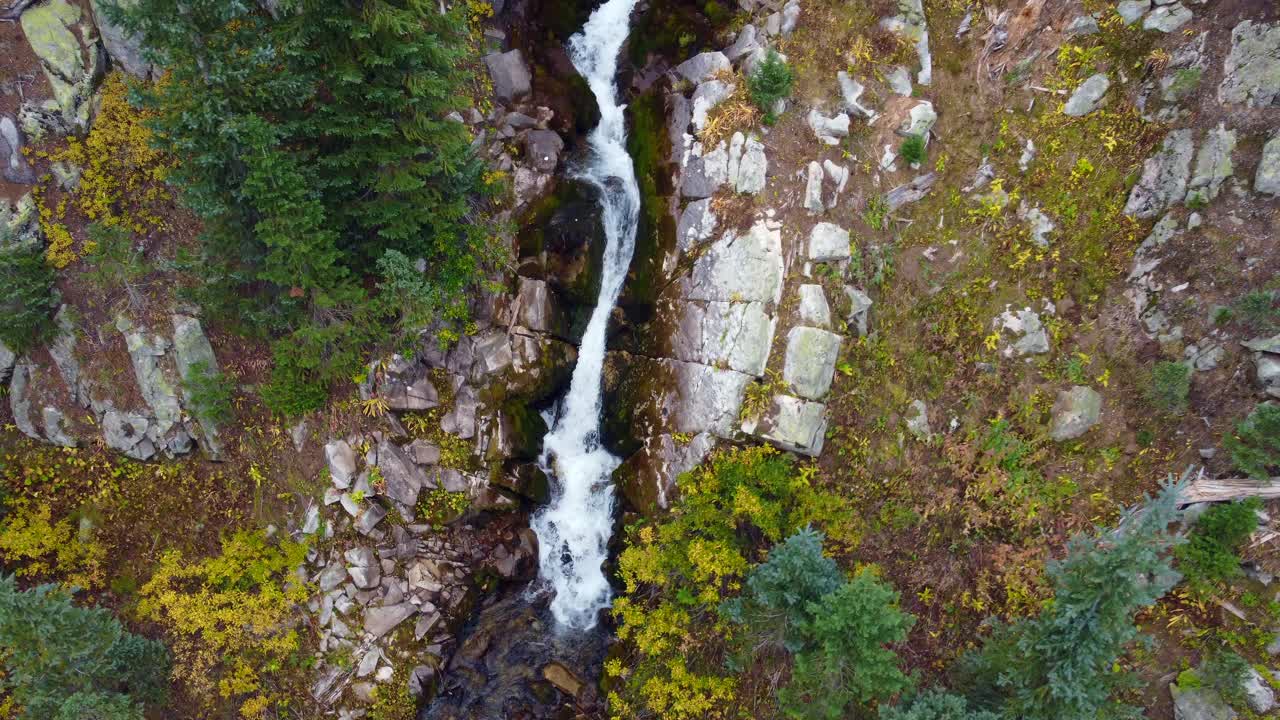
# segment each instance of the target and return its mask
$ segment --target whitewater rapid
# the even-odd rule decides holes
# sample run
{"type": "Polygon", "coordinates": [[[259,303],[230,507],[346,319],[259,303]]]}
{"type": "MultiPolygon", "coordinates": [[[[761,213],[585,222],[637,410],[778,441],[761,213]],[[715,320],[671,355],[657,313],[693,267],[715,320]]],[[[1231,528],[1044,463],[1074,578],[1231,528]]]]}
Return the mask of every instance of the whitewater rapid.
{"type": "Polygon", "coordinates": [[[551,503],[535,515],[531,523],[539,541],[540,578],[554,593],[550,608],[558,624],[579,630],[594,627],[599,611],[610,604],[610,587],[603,571],[612,525],[614,490],[609,478],[621,461],[600,444],[602,374],[608,319],[621,291],[633,252],[640,198],[633,162],[626,149],[625,106],[618,103],[615,81],[619,52],[629,33],[631,13],[638,0],[608,0],[593,13],[581,32],[570,39],[569,52],[574,65],[587,82],[598,102],[601,120],[588,137],[590,157],[575,176],[599,189],[605,245],[600,293],[583,337],[571,383],[543,445],[542,464],[553,480],[551,503]]]}

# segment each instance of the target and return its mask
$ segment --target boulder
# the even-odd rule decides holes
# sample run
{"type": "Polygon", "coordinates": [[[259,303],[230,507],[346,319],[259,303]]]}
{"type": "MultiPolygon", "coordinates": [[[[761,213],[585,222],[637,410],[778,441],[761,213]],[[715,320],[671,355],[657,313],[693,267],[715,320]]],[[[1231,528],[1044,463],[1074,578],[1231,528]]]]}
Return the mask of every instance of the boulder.
{"type": "Polygon", "coordinates": [[[57,331],[52,341],[46,347],[73,403],[87,409],[90,405],[88,393],[81,379],[80,365],[75,352],[77,329],[66,305],[61,305],[54,318],[57,331]]]}
{"type": "Polygon", "coordinates": [[[1122,0],[1117,4],[1116,11],[1125,25],[1131,25],[1139,20],[1150,10],[1151,4],[1151,0],[1122,0]]]}
{"type": "Polygon", "coordinates": [[[354,452],[350,445],[344,440],[333,440],[325,445],[324,449],[327,463],[333,485],[337,488],[344,490],[350,487],[356,475],[356,460],[354,452]]]}
{"type": "Polygon", "coordinates": [[[700,133],[706,126],[708,119],[709,112],[721,103],[731,97],[736,89],[734,84],[719,80],[711,79],[700,84],[693,93],[691,100],[691,121],[696,133],[700,133]]]}
{"type": "Polygon", "coordinates": [[[525,157],[537,171],[544,173],[553,173],[558,165],[560,154],[564,147],[564,141],[556,132],[549,130],[531,130],[525,135],[524,147],[525,157]]]}
{"type": "Polygon", "coordinates": [[[558,662],[551,662],[542,669],[542,676],[550,683],[562,692],[572,698],[577,698],[583,687],[583,683],[567,668],[558,662]]]}
{"type": "Polygon", "coordinates": [[[520,50],[514,49],[504,53],[493,53],[483,58],[492,80],[496,97],[504,103],[511,103],[528,95],[531,91],[531,74],[520,50]]]}
{"type": "Polygon", "coordinates": [[[1091,76],[1079,85],[1063,107],[1063,114],[1074,117],[1080,117],[1091,113],[1095,110],[1110,87],[1111,82],[1106,73],[1098,73],[1091,76]]]}
{"type": "Polygon", "coordinates": [[[421,468],[417,466],[399,446],[385,440],[377,446],[376,464],[385,483],[385,490],[379,493],[391,498],[411,509],[416,505],[420,491],[428,485],[428,478],[421,468]]]}
{"type": "Polygon", "coordinates": [[[677,329],[672,338],[671,356],[680,360],[727,368],[752,375],[762,375],[766,365],[774,331],[774,320],[766,313],[762,302],[686,301],[681,306],[677,329]]]}
{"type": "Polygon", "coordinates": [[[762,47],[757,39],[757,28],[753,25],[747,24],[739,32],[733,44],[724,50],[724,54],[730,62],[735,62],[749,53],[762,47]]]}
{"type": "Polygon", "coordinates": [[[555,296],[555,292],[545,281],[522,277],[519,277],[515,302],[514,323],[531,331],[547,333],[560,337],[566,337],[568,333],[568,323],[563,311],[555,296]]]}
{"type": "Polygon", "coordinates": [[[31,184],[35,182],[36,176],[35,172],[22,152],[23,145],[20,133],[12,118],[8,116],[0,116],[0,175],[8,182],[18,184],[31,184]]]}
{"type": "Polygon", "coordinates": [[[219,367],[211,345],[197,318],[174,313],[171,317],[174,329],[173,343],[176,366],[182,383],[182,394],[188,410],[199,422],[204,448],[211,458],[218,459],[221,455],[222,446],[218,436],[218,429],[207,407],[198,406],[190,388],[199,375],[206,379],[218,377],[219,367]]]}
{"type": "Polygon", "coordinates": [[[1045,353],[1049,351],[1049,342],[1046,328],[1044,327],[1039,315],[1028,307],[1018,311],[1006,311],[997,317],[994,324],[999,330],[1017,336],[1016,340],[1006,343],[1002,353],[1005,357],[1021,357],[1029,355],[1045,353]]]}
{"type": "Polygon", "coordinates": [[[1099,420],[1102,404],[1102,397],[1091,388],[1083,386],[1074,386],[1070,389],[1062,391],[1058,394],[1052,410],[1052,420],[1050,436],[1053,440],[1060,442],[1080,437],[1099,420]]]}
{"type": "Polygon", "coordinates": [[[1163,141],[1161,149],[1145,161],[1140,178],[1129,195],[1124,211],[1141,219],[1152,218],[1174,203],[1182,200],[1185,196],[1193,149],[1191,129],[1181,129],[1170,132],[1163,141]]]}
{"type": "Polygon", "coordinates": [[[1027,223],[1030,234],[1030,238],[1033,244],[1040,248],[1046,248],[1050,245],[1048,235],[1056,229],[1056,225],[1050,217],[1037,207],[1027,207],[1025,201],[1021,202],[1018,211],[1019,217],[1027,223]]]}
{"type": "Polygon", "coordinates": [[[1214,690],[1204,687],[1181,689],[1176,683],[1169,686],[1173,702],[1174,720],[1236,720],[1237,714],[1214,690]]]}
{"type": "Polygon", "coordinates": [[[704,198],[689,203],[683,211],[677,224],[677,244],[680,251],[684,253],[709,239],[716,228],[717,219],[711,208],[711,198],[704,198]]]}
{"type": "MultiPolygon", "coordinates": [[[[1269,338],[1261,337],[1242,343],[1244,347],[1252,352],[1255,365],[1256,378],[1265,393],[1274,398],[1280,399],[1280,333],[1269,338]]],[[[15,380],[18,373],[15,369],[15,380]]]]}
{"type": "Polygon", "coordinates": [[[874,301],[863,291],[847,284],[843,289],[850,304],[850,309],[846,315],[846,319],[850,327],[855,328],[859,336],[867,336],[869,321],[869,311],[874,301]]]}
{"type": "Polygon", "coordinates": [[[1081,15],[1072,20],[1064,29],[1064,34],[1068,36],[1080,36],[1097,34],[1100,30],[1099,24],[1095,18],[1089,15],[1081,15]]]}
{"type": "Polygon", "coordinates": [[[740,237],[732,230],[727,232],[696,259],[688,278],[682,281],[682,295],[685,299],[727,302],[778,302],[783,278],[783,267],[780,226],[761,219],[756,222],[745,235],[740,237]]]}
{"type": "Polygon", "coordinates": [[[819,261],[832,261],[847,260],[851,258],[850,236],[848,231],[832,223],[826,222],[819,222],[812,228],[808,248],[808,255],[810,260],[819,261]]]}
{"type": "Polygon", "coordinates": [[[1254,188],[1257,192],[1273,195],[1280,195],[1280,131],[1269,139],[1264,146],[1254,180],[1254,188]]]}
{"type": "MultiPolygon", "coordinates": [[[[145,79],[151,75],[154,69],[144,56],[141,40],[110,20],[102,9],[102,0],[90,0],[95,22],[107,52],[115,66],[136,77],[145,79]]],[[[118,4],[124,8],[132,7],[137,0],[123,0],[118,4]]]]}
{"type": "Polygon", "coordinates": [[[681,192],[684,197],[698,199],[710,197],[722,185],[727,181],[728,152],[723,142],[717,148],[709,153],[691,158],[682,175],[681,192]]]}
{"type": "Polygon", "coordinates": [[[736,427],[746,387],[753,376],[731,370],[717,368],[697,363],[668,360],[661,363],[670,373],[673,391],[663,402],[673,425],[672,432],[693,434],[707,432],[726,439],[732,438],[736,427]]]}
{"type": "Polygon", "coordinates": [[[927,144],[929,140],[929,135],[937,120],[938,116],[932,103],[928,101],[922,101],[910,109],[907,119],[900,129],[903,134],[920,136],[927,144]]]}
{"type": "Polygon", "coordinates": [[[417,612],[417,607],[409,602],[404,602],[398,604],[380,607],[370,607],[365,610],[363,625],[364,630],[376,639],[382,637],[417,612]]]}
{"type": "Polygon", "coordinates": [[[735,190],[739,193],[750,195],[757,195],[765,189],[768,164],[764,145],[753,136],[746,140],[736,175],[732,179],[735,190]]]}
{"type": "Polygon", "coordinates": [[[860,100],[865,91],[864,86],[855,80],[844,71],[837,72],[837,78],[845,108],[848,111],[872,121],[877,117],[877,113],[873,110],[862,105],[860,100]]]}
{"type": "Polygon", "coordinates": [[[783,378],[800,397],[812,400],[820,399],[830,389],[842,339],[839,335],[816,328],[798,326],[789,331],[783,373],[783,378]]]}
{"type": "Polygon", "coordinates": [[[139,414],[121,412],[110,408],[102,417],[103,438],[106,445],[132,458],[145,461],[153,457],[159,449],[149,436],[148,430],[150,425],[149,419],[139,414]]]}
{"type": "Polygon", "coordinates": [[[1256,669],[1250,667],[1243,688],[1246,701],[1252,711],[1260,715],[1264,715],[1270,712],[1276,705],[1276,699],[1275,692],[1270,685],[1256,669]]]}
{"type": "Polygon", "coordinates": [[[43,406],[41,414],[44,436],[50,443],[63,447],[73,448],[78,446],[78,441],[68,433],[65,428],[68,423],[66,418],[62,412],[53,406],[43,406]]]}
{"type": "Polygon", "coordinates": [[[161,364],[169,347],[169,341],[158,335],[149,336],[143,329],[136,329],[129,319],[122,315],[116,318],[116,328],[124,337],[140,393],[152,411],[155,419],[154,433],[157,438],[166,436],[181,418],[181,407],[172,381],[161,364]]]}
{"type": "Polygon", "coordinates": [[[807,119],[809,125],[818,139],[825,144],[834,146],[839,144],[839,139],[848,136],[850,121],[849,116],[845,113],[840,113],[831,117],[827,117],[814,108],[809,111],[807,119]]]}
{"type": "Polygon", "coordinates": [[[359,511],[355,517],[353,524],[354,529],[362,535],[367,536],[371,535],[374,529],[387,515],[387,510],[379,504],[375,502],[367,502],[359,511]]]}
{"type": "Polygon", "coordinates": [[[743,430],[785,450],[813,457],[820,456],[824,444],[827,421],[825,404],[808,401],[788,395],[778,395],[773,398],[772,407],[760,420],[750,419],[742,425],[743,430]]]}
{"type": "Polygon", "coordinates": [[[66,120],[78,118],[80,104],[89,95],[88,81],[90,77],[83,47],[73,28],[80,23],[82,14],[80,6],[63,0],[50,0],[46,3],[34,5],[22,13],[20,21],[25,35],[32,50],[39,60],[53,91],[54,99],[66,120]]]}
{"type": "Polygon", "coordinates": [[[722,52],[704,52],[685,61],[674,68],[675,73],[685,80],[695,84],[699,84],[717,74],[731,69],[730,59],[722,52]]]}
{"type": "Polygon", "coordinates": [[[1196,155],[1185,201],[1190,205],[1206,203],[1217,197],[1224,181],[1233,174],[1232,154],[1236,144],[1236,133],[1232,130],[1227,130],[1221,122],[1217,127],[1209,130],[1202,145],[1196,155]]]}
{"type": "Polygon", "coordinates": [[[831,323],[830,308],[821,285],[815,284],[803,284],[798,289],[799,302],[797,311],[801,324],[822,329],[830,329],[831,323]]]}
{"type": "Polygon", "coordinates": [[[1157,7],[1144,18],[1143,29],[1169,33],[1175,32],[1194,18],[1191,11],[1180,3],[1175,3],[1168,5],[1164,5],[1157,7]]]}
{"type": "Polygon", "coordinates": [[[15,353],[11,350],[2,342],[0,342],[0,385],[6,384],[10,376],[17,358],[15,353]]]}
{"type": "Polygon", "coordinates": [[[807,165],[804,207],[812,214],[820,214],[825,212],[826,208],[823,201],[822,188],[824,173],[822,166],[814,160],[807,165]]]}
{"type": "Polygon", "coordinates": [[[913,90],[910,73],[905,66],[895,66],[895,67],[886,74],[885,80],[890,87],[891,91],[898,95],[905,97],[911,97],[913,90]]]}
{"type": "Polygon", "coordinates": [[[1231,48],[1224,61],[1224,75],[1217,94],[1220,103],[1242,103],[1249,107],[1266,107],[1276,105],[1280,98],[1280,23],[1256,23],[1251,20],[1244,20],[1234,27],[1231,34],[1231,48]]]}
{"type": "Polygon", "coordinates": [[[909,411],[905,417],[905,423],[909,432],[918,439],[925,440],[929,439],[932,434],[929,422],[927,405],[921,400],[917,399],[912,401],[909,411]]]}

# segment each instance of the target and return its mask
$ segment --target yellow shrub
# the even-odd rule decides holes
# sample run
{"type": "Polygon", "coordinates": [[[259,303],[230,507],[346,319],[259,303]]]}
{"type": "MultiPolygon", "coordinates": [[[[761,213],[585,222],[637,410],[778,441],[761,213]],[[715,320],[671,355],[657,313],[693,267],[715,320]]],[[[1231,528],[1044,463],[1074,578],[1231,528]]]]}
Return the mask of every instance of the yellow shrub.
{"type": "Polygon", "coordinates": [[[16,575],[31,577],[57,578],[63,585],[95,590],[103,581],[104,548],[93,540],[81,538],[67,518],[51,523],[52,511],[47,504],[33,505],[24,500],[14,505],[0,528],[0,553],[8,563],[17,563],[16,575]]]}
{"type": "Polygon", "coordinates": [[[292,627],[296,606],[307,599],[308,587],[292,578],[291,571],[303,561],[307,546],[286,541],[277,546],[268,542],[261,532],[242,531],[223,542],[222,554],[194,563],[175,550],[162,556],[159,567],[140,592],[139,614],[164,626],[171,637],[174,654],[174,678],[187,684],[207,710],[220,706],[220,699],[242,698],[241,712],[244,717],[259,717],[273,702],[279,671],[300,646],[299,634],[292,627]]]}

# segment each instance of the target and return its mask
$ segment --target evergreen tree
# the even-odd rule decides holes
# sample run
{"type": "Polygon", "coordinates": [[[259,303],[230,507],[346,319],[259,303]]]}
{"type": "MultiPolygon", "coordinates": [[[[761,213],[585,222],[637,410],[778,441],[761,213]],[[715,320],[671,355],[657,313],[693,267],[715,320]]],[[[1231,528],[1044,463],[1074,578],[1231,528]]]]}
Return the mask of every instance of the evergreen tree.
{"type": "Polygon", "coordinates": [[[897,706],[881,706],[878,713],[879,720],[999,720],[999,715],[989,711],[971,708],[964,696],[953,694],[939,690],[930,690],[911,698],[906,699],[897,706]]]}
{"type": "Polygon", "coordinates": [[[748,87],[752,100],[764,114],[765,125],[773,125],[777,119],[774,107],[778,100],[788,97],[791,92],[794,79],[791,69],[776,51],[770,49],[748,78],[748,87]]]}
{"type": "Polygon", "coordinates": [[[0,576],[0,643],[5,665],[5,683],[26,718],[54,718],[58,720],[142,720],[142,705],[163,702],[167,689],[168,655],[162,644],[129,634],[107,610],[76,607],[69,596],[51,584],[21,591],[12,576],[0,576]]]}
{"type": "Polygon", "coordinates": [[[168,71],[166,80],[140,92],[140,99],[156,111],[153,127],[164,148],[182,161],[172,176],[187,202],[206,222],[201,251],[193,267],[205,285],[200,299],[251,325],[265,325],[284,337],[277,342],[272,383],[265,394],[271,406],[293,415],[323,403],[329,381],[352,374],[369,343],[387,339],[384,321],[388,315],[456,322],[465,316],[464,291],[480,278],[495,252],[473,206],[489,192],[465,127],[445,117],[464,103],[466,32],[464,7],[444,13],[427,0],[299,0],[281,5],[277,20],[253,3],[235,0],[139,0],[125,8],[108,0],[106,14],[142,39],[152,59],[168,71]],[[366,281],[389,251],[426,262],[425,280],[434,292],[416,292],[409,307],[372,301],[366,281]]]}
{"type": "Polygon", "coordinates": [[[1128,679],[1114,668],[1126,645],[1138,635],[1132,619],[1139,610],[1152,605],[1178,581],[1168,550],[1180,539],[1167,529],[1179,516],[1176,502],[1184,483],[1170,481],[1155,498],[1122,514],[1118,527],[1072,538],[1065,560],[1049,564],[1047,571],[1055,591],[1052,604],[1037,617],[999,626],[978,653],[967,656],[961,664],[957,686],[965,689],[970,698],[1013,719],[1084,720],[1125,715],[1129,709],[1110,700],[1113,689],[1128,679]]]}
{"type": "Polygon", "coordinates": [[[0,342],[17,354],[22,354],[49,338],[54,327],[51,317],[58,304],[53,286],[54,270],[46,263],[44,254],[39,247],[20,243],[6,244],[6,239],[0,235],[0,319],[0,342]]]}

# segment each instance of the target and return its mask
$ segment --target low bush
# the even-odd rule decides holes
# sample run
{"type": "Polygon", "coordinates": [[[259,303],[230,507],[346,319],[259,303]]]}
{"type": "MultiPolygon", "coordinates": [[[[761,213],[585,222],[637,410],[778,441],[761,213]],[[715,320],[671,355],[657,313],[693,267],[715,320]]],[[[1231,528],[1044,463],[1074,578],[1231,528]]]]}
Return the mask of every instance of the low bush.
{"type": "Polygon", "coordinates": [[[106,559],[106,549],[86,533],[82,535],[67,517],[53,523],[50,505],[20,500],[11,507],[0,525],[0,554],[11,568],[16,567],[16,576],[44,579],[59,578],[64,586],[94,590],[100,588],[104,580],[103,565],[106,559]]]}
{"type": "Polygon", "coordinates": [[[1273,472],[1280,471],[1280,405],[1264,404],[1258,406],[1242,421],[1236,425],[1234,432],[1224,437],[1223,444],[1236,468],[1253,478],[1261,480],[1268,478],[1273,472]]]}
{"type": "Polygon", "coordinates": [[[1258,520],[1256,512],[1262,505],[1255,497],[1244,501],[1215,504],[1200,515],[1191,531],[1187,542],[1175,550],[1179,569],[1183,574],[1189,589],[1201,596],[1212,594],[1217,584],[1239,575],[1241,558],[1237,554],[1240,547],[1257,527],[1258,520]]]}
{"type": "Polygon", "coordinates": [[[775,51],[769,50],[766,56],[748,78],[748,88],[753,102],[764,115],[764,123],[771,126],[778,120],[774,108],[778,100],[785,99],[790,95],[794,80],[792,70],[775,51]]]}

